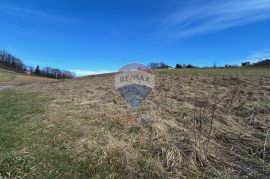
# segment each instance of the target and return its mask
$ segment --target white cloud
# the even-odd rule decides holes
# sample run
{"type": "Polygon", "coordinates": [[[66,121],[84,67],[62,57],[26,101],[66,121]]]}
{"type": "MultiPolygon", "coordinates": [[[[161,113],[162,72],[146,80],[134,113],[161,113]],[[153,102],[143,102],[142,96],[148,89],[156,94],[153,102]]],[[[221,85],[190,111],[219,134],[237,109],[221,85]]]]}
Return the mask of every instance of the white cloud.
{"type": "Polygon", "coordinates": [[[97,71],[87,70],[69,70],[72,72],[76,74],[76,76],[80,77],[83,76],[93,75],[100,74],[111,73],[114,71],[104,70],[97,71]]]}
{"type": "Polygon", "coordinates": [[[79,19],[69,18],[59,16],[50,14],[39,10],[29,9],[30,8],[12,6],[4,5],[0,5],[0,11],[3,13],[14,16],[26,19],[30,19],[41,18],[45,20],[55,21],[58,22],[73,23],[81,21],[79,19]]]}
{"type": "Polygon", "coordinates": [[[260,60],[269,59],[270,57],[270,48],[266,49],[253,52],[249,55],[246,59],[253,63],[258,61],[260,60]]]}
{"type": "Polygon", "coordinates": [[[166,18],[163,25],[166,26],[166,31],[169,32],[176,33],[179,37],[186,36],[190,36],[203,33],[207,33],[247,24],[263,20],[270,18],[270,0],[228,0],[224,1],[216,0],[208,1],[210,0],[203,0],[199,1],[191,0],[189,4],[181,7],[166,18]]]}

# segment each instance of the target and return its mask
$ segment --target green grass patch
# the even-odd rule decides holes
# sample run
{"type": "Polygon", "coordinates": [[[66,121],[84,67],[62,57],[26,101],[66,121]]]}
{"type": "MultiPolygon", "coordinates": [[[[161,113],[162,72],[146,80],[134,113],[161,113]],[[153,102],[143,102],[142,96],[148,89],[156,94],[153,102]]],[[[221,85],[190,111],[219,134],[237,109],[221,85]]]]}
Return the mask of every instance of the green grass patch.
{"type": "MultiPolygon", "coordinates": [[[[93,146],[90,148],[78,148],[78,139],[84,135],[80,126],[74,126],[74,121],[79,120],[74,118],[68,120],[64,111],[59,112],[58,118],[54,118],[48,122],[48,117],[50,113],[48,106],[52,103],[52,98],[44,97],[39,94],[19,93],[12,91],[0,92],[0,177],[21,178],[21,177],[30,178],[35,178],[39,177],[46,178],[91,178],[122,177],[127,175],[127,171],[122,163],[123,153],[120,151],[107,149],[100,146],[93,146]]],[[[120,127],[116,124],[111,126],[113,130],[120,127]]]]}
{"type": "Polygon", "coordinates": [[[42,125],[42,121],[45,117],[45,106],[51,99],[43,97],[37,94],[30,94],[18,93],[11,91],[0,92],[0,176],[6,177],[10,176],[13,177],[18,176],[22,176],[29,172],[34,165],[36,158],[32,155],[30,155],[32,149],[38,141],[39,132],[36,130],[42,125]]]}
{"type": "Polygon", "coordinates": [[[131,126],[129,129],[129,133],[132,134],[138,134],[140,132],[141,128],[140,126],[131,126]]]}

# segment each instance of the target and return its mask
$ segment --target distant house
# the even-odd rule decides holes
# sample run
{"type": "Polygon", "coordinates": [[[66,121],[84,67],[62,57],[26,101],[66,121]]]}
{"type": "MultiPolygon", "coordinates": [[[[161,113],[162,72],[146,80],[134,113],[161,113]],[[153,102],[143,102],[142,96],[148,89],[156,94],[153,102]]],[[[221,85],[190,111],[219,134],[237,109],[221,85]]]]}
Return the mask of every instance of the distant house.
{"type": "Polygon", "coordinates": [[[250,66],[250,62],[245,62],[240,64],[242,65],[240,66],[245,67],[250,66]]]}
{"type": "Polygon", "coordinates": [[[30,76],[31,76],[31,71],[26,70],[25,73],[26,74],[30,76]]]}

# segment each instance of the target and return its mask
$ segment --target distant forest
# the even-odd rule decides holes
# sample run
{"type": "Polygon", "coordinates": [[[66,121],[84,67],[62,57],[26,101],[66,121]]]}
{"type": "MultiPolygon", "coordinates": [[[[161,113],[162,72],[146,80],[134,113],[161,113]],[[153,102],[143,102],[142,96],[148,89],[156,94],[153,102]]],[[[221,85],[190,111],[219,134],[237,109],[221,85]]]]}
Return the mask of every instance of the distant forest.
{"type": "Polygon", "coordinates": [[[41,69],[39,65],[36,67],[26,66],[21,59],[18,58],[14,56],[8,52],[4,50],[0,50],[0,68],[3,68],[11,70],[22,73],[25,73],[31,75],[49,77],[49,78],[64,79],[71,78],[75,77],[75,74],[69,71],[62,70],[54,68],[49,67],[45,67],[41,69]]]}

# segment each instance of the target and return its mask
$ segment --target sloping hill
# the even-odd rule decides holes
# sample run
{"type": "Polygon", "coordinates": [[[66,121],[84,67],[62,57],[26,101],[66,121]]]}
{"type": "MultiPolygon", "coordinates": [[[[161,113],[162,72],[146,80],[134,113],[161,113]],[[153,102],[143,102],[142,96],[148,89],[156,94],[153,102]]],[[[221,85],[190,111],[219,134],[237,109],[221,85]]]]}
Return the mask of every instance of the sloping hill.
{"type": "Polygon", "coordinates": [[[27,84],[31,83],[44,82],[54,81],[55,80],[51,79],[41,77],[37,77],[26,75],[28,74],[19,73],[5,69],[0,68],[0,85],[3,85],[10,86],[27,84]]]}
{"type": "Polygon", "coordinates": [[[265,139],[270,126],[270,71],[263,69],[231,69],[198,69],[164,70],[156,71],[156,86],[154,91],[139,109],[130,109],[117,93],[114,87],[114,74],[93,76],[49,83],[24,85],[16,88],[17,92],[9,91],[0,94],[0,123],[4,124],[0,130],[0,175],[12,177],[32,177],[43,176],[56,178],[151,178],[270,178],[270,146],[265,139]]]}

